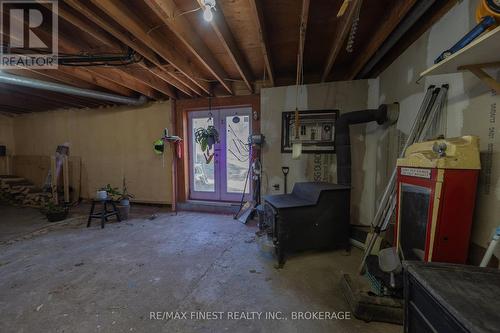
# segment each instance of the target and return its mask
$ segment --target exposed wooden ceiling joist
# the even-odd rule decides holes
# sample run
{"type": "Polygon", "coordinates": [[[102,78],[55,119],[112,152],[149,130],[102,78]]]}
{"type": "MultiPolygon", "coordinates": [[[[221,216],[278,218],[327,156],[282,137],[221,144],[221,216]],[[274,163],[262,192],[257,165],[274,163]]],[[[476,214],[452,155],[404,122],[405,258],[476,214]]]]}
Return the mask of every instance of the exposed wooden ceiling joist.
{"type": "Polygon", "coordinates": [[[256,26],[258,30],[259,36],[259,41],[261,46],[267,73],[268,73],[271,86],[275,86],[274,72],[271,55],[269,47],[269,43],[266,28],[261,0],[249,0],[252,12],[251,15],[256,26]]]}
{"type": "MultiPolygon", "coordinates": [[[[118,84],[111,80],[107,77],[103,77],[94,73],[95,72],[90,71],[85,68],[71,67],[65,67],[61,66],[57,71],[48,69],[34,70],[37,72],[42,73],[48,76],[56,79],[60,79],[61,75],[59,74],[66,74],[78,80],[92,84],[96,86],[101,87],[117,94],[125,96],[130,96],[132,92],[137,92],[137,90],[132,89],[121,84],[118,84]]],[[[70,82],[65,82],[73,85],[78,85],[70,82]]]]}
{"type": "Polygon", "coordinates": [[[140,81],[146,85],[164,94],[173,98],[176,98],[176,94],[174,90],[164,81],[156,76],[151,74],[148,68],[138,66],[135,68],[130,67],[124,70],[126,73],[133,76],[140,81]]]}
{"type": "MultiPolygon", "coordinates": [[[[213,18],[210,23],[220,41],[236,67],[240,75],[250,92],[253,93],[254,89],[252,84],[253,80],[253,74],[244,56],[240,50],[220,8],[213,13],[213,18]]],[[[199,5],[204,8],[203,0],[197,0],[199,5]]]]}
{"type": "Polygon", "coordinates": [[[158,35],[157,31],[148,31],[136,15],[128,8],[118,1],[112,0],[91,0],[92,3],[99,8],[119,24],[126,29],[138,39],[146,44],[159,55],[183,74],[206,93],[210,93],[210,89],[209,84],[201,79],[201,75],[194,66],[185,59],[185,57],[169,45],[162,36],[158,35]]]}
{"type": "Polygon", "coordinates": [[[145,2],[150,8],[165,24],[186,46],[210,72],[230,94],[234,94],[231,87],[226,80],[229,77],[218,61],[199,36],[192,28],[190,24],[184,16],[174,15],[179,11],[175,3],[171,0],[145,0],[145,2]]]}
{"type": "Polygon", "coordinates": [[[361,0],[352,0],[347,3],[347,8],[345,11],[338,19],[337,27],[334,40],[329,52],[327,59],[327,61],[322,74],[321,81],[325,82],[327,78],[330,73],[333,66],[341,49],[344,44],[346,39],[349,34],[353,21],[355,17],[357,7],[360,5],[361,0]]]}
{"type": "Polygon", "coordinates": [[[406,0],[404,1],[396,1],[393,7],[389,9],[385,18],[381,18],[381,23],[376,31],[370,39],[359,56],[354,59],[347,75],[347,80],[353,80],[363,67],[370,59],[391,33],[415,4],[416,0],[406,0]]]}
{"type": "MultiPolygon", "coordinates": [[[[58,15],[84,32],[88,34],[97,40],[104,42],[108,46],[115,46],[115,48],[118,48],[115,41],[102,31],[101,31],[94,26],[92,26],[87,22],[78,17],[67,10],[63,6],[59,6],[58,15]]],[[[176,94],[170,87],[165,86],[165,83],[158,82],[156,86],[160,92],[172,98],[175,98],[176,94]]],[[[142,80],[142,82],[150,86],[148,79],[147,81],[142,80]]],[[[150,70],[144,65],[141,66],[148,71],[150,70]]],[[[165,81],[170,84],[170,82],[162,78],[165,81]]],[[[92,17],[96,17],[96,15],[92,15],[92,17]]],[[[140,77],[136,78],[140,80],[140,77]]]]}
{"type": "MultiPolygon", "coordinates": [[[[100,83],[105,83],[111,81],[117,84],[145,95],[151,98],[158,99],[159,96],[156,94],[147,86],[138,81],[135,77],[126,75],[124,72],[114,68],[104,68],[100,67],[86,68],[84,69],[75,67],[73,72],[77,72],[84,77],[86,71],[90,74],[90,78],[87,80],[93,80],[95,84],[100,85],[100,83]],[[95,79],[96,76],[101,76],[100,80],[95,79]]],[[[80,54],[81,48],[76,43],[75,41],[69,41],[63,38],[64,37],[59,33],[59,49],[61,52],[73,54],[80,54]]],[[[38,37],[46,41],[50,40],[52,38],[51,34],[42,28],[39,28],[37,32],[38,37]]],[[[73,71],[67,66],[60,66],[62,71],[73,71]]]]}

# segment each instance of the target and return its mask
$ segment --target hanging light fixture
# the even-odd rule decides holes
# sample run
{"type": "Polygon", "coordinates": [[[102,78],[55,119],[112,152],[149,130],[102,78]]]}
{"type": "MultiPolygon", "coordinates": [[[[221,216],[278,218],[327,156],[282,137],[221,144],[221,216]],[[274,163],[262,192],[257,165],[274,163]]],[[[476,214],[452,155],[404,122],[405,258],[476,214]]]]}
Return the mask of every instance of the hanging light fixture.
{"type": "Polygon", "coordinates": [[[215,11],[215,4],[216,6],[215,0],[203,0],[204,5],[203,16],[204,20],[208,22],[212,21],[213,17],[212,9],[213,10],[215,11]]]}

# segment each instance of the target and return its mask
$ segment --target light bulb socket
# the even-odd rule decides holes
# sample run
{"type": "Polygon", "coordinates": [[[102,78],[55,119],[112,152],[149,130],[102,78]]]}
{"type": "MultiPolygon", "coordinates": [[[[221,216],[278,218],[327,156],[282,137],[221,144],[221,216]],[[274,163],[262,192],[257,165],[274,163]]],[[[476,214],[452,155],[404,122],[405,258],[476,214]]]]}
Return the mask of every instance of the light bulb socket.
{"type": "Polygon", "coordinates": [[[213,17],[213,14],[210,7],[208,6],[206,6],[203,12],[203,16],[204,20],[208,22],[212,21],[213,17]]]}

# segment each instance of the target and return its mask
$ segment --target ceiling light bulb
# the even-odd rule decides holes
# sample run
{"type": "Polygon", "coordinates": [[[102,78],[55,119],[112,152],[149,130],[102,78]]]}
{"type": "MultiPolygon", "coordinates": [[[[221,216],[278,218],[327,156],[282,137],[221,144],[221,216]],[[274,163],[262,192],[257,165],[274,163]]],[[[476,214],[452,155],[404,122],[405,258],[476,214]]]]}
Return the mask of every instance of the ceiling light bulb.
{"type": "Polygon", "coordinates": [[[209,22],[212,21],[213,17],[213,14],[210,7],[208,6],[206,6],[203,12],[203,16],[205,20],[205,21],[209,22]]]}

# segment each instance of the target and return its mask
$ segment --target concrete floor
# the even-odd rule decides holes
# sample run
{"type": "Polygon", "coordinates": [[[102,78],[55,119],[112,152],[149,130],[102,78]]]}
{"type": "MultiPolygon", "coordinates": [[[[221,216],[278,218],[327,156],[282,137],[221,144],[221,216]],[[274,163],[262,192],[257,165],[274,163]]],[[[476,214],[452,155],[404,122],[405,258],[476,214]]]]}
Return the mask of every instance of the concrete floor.
{"type": "Polygon", "coordinates": [[[0,205],[0,243],[2,243],[41,229],[50,225],[48,221],[44,219],[39,210],[30,208],[22,208],[0,205]]]}
{"type": "MultiPolygon", "coordinates": [[[[292,320],[293,311],[350,311],[339,289],[340,272],[353,272],[360,261],[360,252],[355,249],[349,257],[344,252],[312,253],[290,258],[282,270],[274,269],[275,261],[259,249],[254,239],[256,228],[235,222],[230,216],[184,212],[174,216],[169,213],[158,213],[154,220],[138,218],[120,223],[110,223],[102,231],[97,224],[88,229],[83,226],[64,227],[16,243],[0,245],[0,332],[273,332],[402,332],[401,326],[378,323],[367,323],[355,319],[343,320],[292,320]],[[223,312],[224,320],[198,320],[174,318],[167,320],[151,320],[151,312],[172,312],[194,312],[223,312]],[[280,312],[288,319],[277,320],[255,319],[226,319],[232,312],[280,312]]],[[[0,224],[5,223],[4,213],[0,210],[0,224]]],[[[25,214],[19,210],[19,220],[25,214]]]]}

